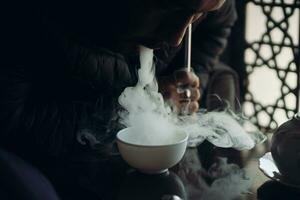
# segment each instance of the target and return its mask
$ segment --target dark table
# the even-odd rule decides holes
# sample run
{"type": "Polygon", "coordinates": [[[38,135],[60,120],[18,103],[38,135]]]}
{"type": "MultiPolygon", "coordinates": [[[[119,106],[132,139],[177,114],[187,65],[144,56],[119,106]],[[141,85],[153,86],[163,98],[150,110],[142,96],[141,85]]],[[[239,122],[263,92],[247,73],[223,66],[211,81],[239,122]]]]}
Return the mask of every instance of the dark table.
{"type": "MultiPolygon", "coordinates": [[[[180,198],[191,200],[200,200],[207,189],[214,180],[207,175],[207,169],[215,160],[217,156],[227,157],[229,162],[237,164],[247,172],[247,174],[251,179],[251,188],[249,193],[242,194],[236,199],[250,200],[254,200],[258,199],[263,200],[300,200],[300,189],[290,187],[269,179],[261,172],[258,166],[258,160],[270,149],[269,141],[259,145],[251,151],[245,151],[241,152],[230,149],[226,149],[216,148],[212,151],[206,151],[211,148],[209,144],[204,144],[196,153],[196,149],[188,149],[186,153],[185,157],[181,163],[173,168],[168,173],[157,175],[147,175],[134,171],[129,172],[124,178],[117,196],[119,200],[133,200],[137,199],[150,200],[163,199],[161,200],[174,199],[176,200],[180,198]],[[197,166],[201,165],[191,173],[191,165],[197,166]],[[206,154],[201,157],[201,152],[202,150],[202,154],[206,154]],[[195,154],[200,154],[200,156],[195,156],[195,154]]],[[[217,199],[222,200],[223,198],[217,195],[217,199]]],[[[224,191],[219,191],[219,193],[225,193],[224,191]]]]}
{"type": "MultiPolygon", "coordinates": [[[[86,200],[178,200],[182,199],[189,200],[199,200],[206,195],[210,186],[215,180],[207,172],[207,168],[213,164],[216,157],[220,156],[227,157],[229,162],[234,163],[245,169],[252,181],[252,185],[251,190],[247,193],[241,195],[236,199],[255,200],[253,199],[269,200],[280,199],[287,200],[300,199],[300,193],[299,189],[289,187],[274,181],[270,181],[258,168],[258,159],[269,149],[268,145],[259,145],[254,150],[240,152],[230,149],[220,149],[212,147],[208,144],[204,144],[199,149],[188,149],[184,158],[179,164],[172,168],[168,172],[161,174],[143,174],[125,165],[118,154],[107,161],[89,160],[88,164],[84,163],[81,159],[77,163],[76,159],[71,166],[64,166],[64,170],[60,164],[54,171],[57,177],[47,174],[48,182],[44,176],[25,162],[15,157],[0,151],[0,172],[1,176],[0,183],[0,200],[8,194],[18,196],[23,195],[22,198],[8,198],[6,199],[38,200],[36,199],[55,200],[56,191],[62,200],[73,200],[77,199],[86,200]],[[51,185],[51,182],[56,183],[54,189],[51,185]],[[26,199],[24,195],[29,195],[26,199]],[[33,199],[31,194],[35,195],[33,199]],[[63,173],[56,173],[60,171],[63,173]]],[[[226,194],[227,191],[220,190],[216,192],[219,196],[211,193],[206,200],[222,199],[226,200],[222,194],[226,194]]],[[[238,185],[229,185],[233,188],[238,187],[238,185]]]]}
{"type": "MultiPolygon", "coordinates": [[[[228,162],[237,164],[246,171],[252,180],[251,188],[249,192],[240,195],[237,199],[253,200],[257,198],[257,191],[265,182],[269,180],[258,168],[258,160],[267,150],[265,145],[261,145],[253,150],[241,152],[230,149],[215,148],[206,143],[197,149],[188,149],[183,159],[179,164],[172,168],[168,172],[161,174],[143,174],[136,170],[129,168],[125,169],[119,166],[118,160],[105,169],[100,169],[101,173],[94,175],[88,175],[92,178],[88,181],[90,185],[85,183],[90,193],[93,193],[100,198],[107,200],[165,200],[172,199],[179,200],[179,198],[189,200],[198,200],[202,199],[211,184],[215,180],[208,175],[207,170],[215,161],[219,156],[228,158],[228,162]]],[[[262,200],[269,199],[272,189],[261,188],[258,193],[262,200]]],[[[227,192],[220,190],[216,196],[218,200],[226,199],[222,194],[227,192]]],[[[239,185],[232,185],[233,188],[239,185]]]]}

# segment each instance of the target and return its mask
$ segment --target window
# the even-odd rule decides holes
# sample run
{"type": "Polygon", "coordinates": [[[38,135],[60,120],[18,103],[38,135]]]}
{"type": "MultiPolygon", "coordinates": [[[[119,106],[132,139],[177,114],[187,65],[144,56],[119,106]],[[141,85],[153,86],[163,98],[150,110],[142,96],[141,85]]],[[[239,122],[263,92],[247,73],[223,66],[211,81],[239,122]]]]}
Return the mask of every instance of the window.
{"type": "Polygon", "coordinates": [[[292,117],[295,113],[299,111],[299,59],[299,46],[300,0],[246,0],[245,30],[246,44],[244,58],[247,76],[245,98],[243,108],[246,115],[263,130],[270,130],[275,128],[292,117]]]}

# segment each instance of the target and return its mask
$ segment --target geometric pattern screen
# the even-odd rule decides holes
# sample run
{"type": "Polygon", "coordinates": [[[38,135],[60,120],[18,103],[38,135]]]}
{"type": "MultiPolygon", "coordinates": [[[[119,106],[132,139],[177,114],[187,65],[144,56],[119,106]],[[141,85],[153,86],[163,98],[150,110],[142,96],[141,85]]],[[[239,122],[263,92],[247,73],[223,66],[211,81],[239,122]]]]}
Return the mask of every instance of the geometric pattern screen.
{"type": "Polygon", "coordinates": [[[243,105],[244,112],[251,120],[255,124],[263,131],[269,131],[273,130],[284,122],[293,117],[294,114],[298,112],[299,106],[299,46],[300,0],[247,0],[246,5],[245,33],[246,45],[244,59],[247,74],[245,98],[243,105]]]}

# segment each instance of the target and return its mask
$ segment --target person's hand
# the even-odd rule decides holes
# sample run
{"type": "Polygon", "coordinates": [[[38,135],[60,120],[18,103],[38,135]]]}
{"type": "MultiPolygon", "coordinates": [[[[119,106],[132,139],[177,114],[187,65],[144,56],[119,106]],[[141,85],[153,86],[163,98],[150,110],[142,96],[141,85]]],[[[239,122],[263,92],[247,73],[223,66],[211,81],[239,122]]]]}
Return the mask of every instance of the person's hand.
{"type": "Polygon", "coordinates": [[[177,70],[173,74],[169,76],[165,76],[158,79],[159,89],[165,99],[171,103],[173,107],[178,113],[183,114],[187,113],[190,114],[194,113],[198,110],[199,106],[198,101],[200,98],[200,90],[199,92],[200,81],[196,74],[192,72],[188,72],[187,70],[177,70]]]}

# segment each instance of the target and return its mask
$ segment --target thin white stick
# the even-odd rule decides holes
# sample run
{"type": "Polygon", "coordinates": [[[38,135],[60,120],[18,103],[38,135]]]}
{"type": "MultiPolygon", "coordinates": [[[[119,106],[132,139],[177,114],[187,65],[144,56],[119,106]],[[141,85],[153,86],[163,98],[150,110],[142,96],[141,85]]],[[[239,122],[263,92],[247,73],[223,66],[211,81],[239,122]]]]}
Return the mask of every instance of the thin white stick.
{"type": "Polygon", "coordinates": [[[191,70],[191,47],[192,43],[191,45],[192,41],[192,25],[191,23],[188,27],[188,36],[187,34],[188,38],[188,50],[187,54],[188,52],[187,59],[187,71],[190,72],[191,70]]]}

